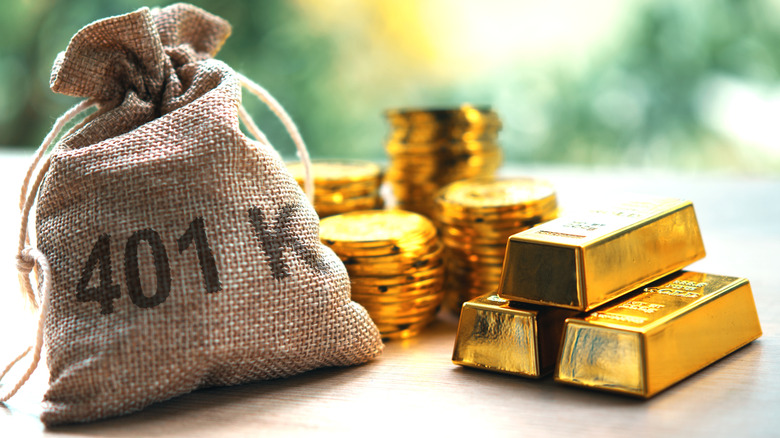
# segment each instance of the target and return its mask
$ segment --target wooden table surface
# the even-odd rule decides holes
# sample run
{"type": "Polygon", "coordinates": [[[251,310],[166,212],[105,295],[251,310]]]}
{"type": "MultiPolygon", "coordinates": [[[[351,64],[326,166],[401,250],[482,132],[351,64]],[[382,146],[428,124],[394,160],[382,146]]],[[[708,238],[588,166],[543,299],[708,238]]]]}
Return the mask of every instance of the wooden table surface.
{"type": "MultiPolygon", "coordinates": [[[[676,171],[659,172],[603,169],[533,168],[517,166],[503,173],[544,177],[555,184],[563,208],[584,204],[609,189],[687,198],[693,201],[702,231],[708,257],[690,266],[692,270],[749,278],[763,329],[763,337],[649,400],[644,401],[611,394],[558,385],[549,378],[534,380],[457,367],[450,362],[457,320],[444,313],[420,336],[404,341],[388,342],[383,356],[365,365],[350,368],[317,370],[292,378],[201,390],[150,407],[139,413],[89,424],[45,429],[39,420],[40,403],[47,384],[46,366],[40,366],[30,382],[4,407],[0,404],[0,437],[27,437],[59,435],[129,437],[184,436],[365,435],[394,436],[402,435],[497,436],[740,436],[780,436],[780,219],[780,176],[726,175],[676,171]]],[[[29,344],[33,336],[33,315],[24,308],[18,289],[13,257],[18,233],[17,191],[28,162],[28,156],[4,152],[0,154],[0,225],[0,367],[29,344]]]]}

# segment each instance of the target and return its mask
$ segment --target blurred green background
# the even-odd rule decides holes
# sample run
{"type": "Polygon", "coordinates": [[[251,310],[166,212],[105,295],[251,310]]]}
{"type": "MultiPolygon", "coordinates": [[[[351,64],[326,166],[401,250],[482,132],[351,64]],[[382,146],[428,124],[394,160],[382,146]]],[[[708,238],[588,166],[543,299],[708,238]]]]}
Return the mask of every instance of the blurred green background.
{"type": "MultiPolygon", "coordinates": [[[[345,157],[385,160],[382,143],[389,130],[381,113],[389,107],[453,107],[465,102],[493,106],[505,124],[500,137],[508,162],[527,164],[565,163],[590,166],[617,166],[780,175],[780,39],[780,0],[717,0],[698,2],[663,0],[523,0],[299,0],[225,1],[207,0],[195,4],[230,21],[234,31],[217,57],[269,89],[297,122],[314,158],[345,157]]],[[[78,0],[4,1],[0,21],[0,141],[3,148],[32,148],[39,144],[56,117],[76,102],[75,98],[56,95],[47,88],[52,61],[77,30],[94,20],[131,11],[143,6],[163,6],[171,2],[116,0],[109,2],[78,0]]],[[[283,156],[294,157],[294,149],[278,121],[253,98],[245,94],[246,106],[283,156]]]]}

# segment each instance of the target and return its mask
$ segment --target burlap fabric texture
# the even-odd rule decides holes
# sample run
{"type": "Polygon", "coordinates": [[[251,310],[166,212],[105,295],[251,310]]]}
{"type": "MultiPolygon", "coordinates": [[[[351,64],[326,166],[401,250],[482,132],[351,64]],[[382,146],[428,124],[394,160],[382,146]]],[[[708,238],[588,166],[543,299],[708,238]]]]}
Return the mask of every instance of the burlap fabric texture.
{"type": "Polygon", "coordinates": [[[36,216],[37,246],[50,264],[53,284],[44,326],[51,385],[44,397],[43,422],[48,425],[86,421],[127,413],[197,388],[289,376],[319,367],[359,364],[376,356],[383,350],[379,333],[364,309],[350,300],[350,284],[345,268],[336,255],[318,240],[318,216],[271,146],[248,139],[239,129],[240,78],[228,65],[212,58],[231,32],[226,21],[190,5],[177,4],[158,11],[147,9],[94,22],[78,32],[54,64],[50,85],[55,92],[97,100],[98,110],[54,148],[39,192],[36,216]]]}

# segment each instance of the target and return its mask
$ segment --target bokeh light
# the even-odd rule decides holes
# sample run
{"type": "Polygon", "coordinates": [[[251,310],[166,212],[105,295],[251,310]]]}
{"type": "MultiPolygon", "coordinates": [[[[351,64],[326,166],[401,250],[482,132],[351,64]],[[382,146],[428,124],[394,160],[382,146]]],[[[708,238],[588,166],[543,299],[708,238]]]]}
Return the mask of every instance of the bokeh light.
{"type": "MultiPolygon", "coordinates": [[[[780,138],[773,119],[780,108],[780,29],[773,18],[780,12],[780,0],[764,0],[692,2],[635,0],[578,2],[573,0],[452,0],[301,0],[231,1],[203,0],[195,4],[232,22],[233,34],[217,57],[267,87],[295,118],[315,158],[340,157],[386,160],[382,143],[389,130],[381,114],[390,107],[454,107],[466,102],[494,107],[505,125],[500,138],[509,163],[669,168],[690,171],[714,170],[741,173],[780,175],[780,138]]],[[[0,146],[30,149],[39,143],[54,119],[77,100],[47,90],[52,61],[76,31],[93,20],[167,2],[66,0],[30,1],[8,2],[0,19],[0,146]]],[[[285,157],[295,153],[281,126],[263,106],[246,96],[248,109],[285,157]]]]}

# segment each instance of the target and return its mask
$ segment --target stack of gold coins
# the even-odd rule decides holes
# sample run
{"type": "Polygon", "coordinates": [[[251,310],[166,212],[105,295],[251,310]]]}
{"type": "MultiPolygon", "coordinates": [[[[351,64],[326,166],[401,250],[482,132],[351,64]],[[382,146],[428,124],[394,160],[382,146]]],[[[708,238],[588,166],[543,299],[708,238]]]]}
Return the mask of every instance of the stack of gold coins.
{"type": "Polygon", "coordinates": [[[432,217],[433,209],[433,199],[440,188],[452,182],[463,179],[482,176],[492,176],[501,164],[502,154],[497,138],[501,125],[498,115],[490,109],[464,105],[456,109],[424,110],[390,110],[385,113],[392,130],[386,144],[386,149],[390,159],[386,177],[391,186],[398,207],[432,217]]]}
{"type": "Polygon", "coordinates": [[[352,288],[352,299],[365,307],[378,327],[383,337],[390,339],[406,338],[417,334],[435,317],[443,297],[444,268],[443,261],[443,246],[437,235],[437,230],[430,220],[418,214],[401,210],[373,210],[352,212],[333,216],[321,220],[319,238],[343,260],[349,274],[352,288]]]}
{"type": "Polygon", "coordinates": [[[436,197],[436,219],[440,234],[446,249],[445,255],[446,273],[445,287],[446,293],[445,306],[456,312],[460,311],[462,303],[485,293],[495,291],[500,280],[507,241],[511,235],[557,217],[557,199],[553,187],[545,181],[528,178],[480,178],[455,182],[442,189],[436,197]]]}
{"type": "MultiPolygon", "coordinates": [[[[313,160],[312,167],[315,188],[314,205],[316,211],[321,218],[352,211],[382,208],[384,204],[379,191],[382,180],[382,171],[380,166],[372,162],[355,160],[313,160]]],[[[304,183],[304,171],[303,166],[299,161],[287,165],[288,169],[302,188],[304,183]]]]}

